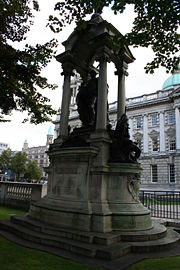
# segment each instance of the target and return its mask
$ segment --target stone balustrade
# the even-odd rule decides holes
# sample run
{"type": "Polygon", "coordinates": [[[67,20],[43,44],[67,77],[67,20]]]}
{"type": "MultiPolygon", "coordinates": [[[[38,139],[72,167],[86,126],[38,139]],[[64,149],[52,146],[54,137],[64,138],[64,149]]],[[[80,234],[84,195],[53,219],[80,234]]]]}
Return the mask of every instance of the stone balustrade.
{"type": "Polygon", "coordinates": [[[20,208],[25,210],[29,210],[30,203],[38,200],[43,197],[47,194],[47,184],[24,183],[15,182],[0,182],[0,205],[13,207],[20,208]]]}

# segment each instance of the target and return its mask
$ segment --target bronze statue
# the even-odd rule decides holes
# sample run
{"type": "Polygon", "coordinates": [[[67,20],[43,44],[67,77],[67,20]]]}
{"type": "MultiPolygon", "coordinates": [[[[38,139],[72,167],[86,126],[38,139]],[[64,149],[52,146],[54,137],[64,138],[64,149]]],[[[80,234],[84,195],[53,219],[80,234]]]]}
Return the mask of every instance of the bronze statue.
{"type": "Polygon", "coordinates": [[[90,73],[91,79],[86,82],[88,83],[82,83],[82,84],[79,89],[79,91],[76,98],[78,109],[77,108],[79,115],[80,119],[82,122],[83,126],[87,126],[95,124],[95,120],[96,112],[95,113],[96,108],[96,104],[98,89],[98,78],[96,78],[96,73],[93,69],[90,73]]]}

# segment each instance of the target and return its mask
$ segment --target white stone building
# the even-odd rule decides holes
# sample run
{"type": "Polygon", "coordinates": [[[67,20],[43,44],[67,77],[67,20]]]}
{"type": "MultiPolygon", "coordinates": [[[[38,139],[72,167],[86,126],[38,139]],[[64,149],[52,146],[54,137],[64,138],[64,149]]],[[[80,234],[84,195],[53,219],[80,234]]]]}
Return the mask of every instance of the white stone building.
{"type": "MultiPolygon", "coordinates": [[[[130,135],[132,140],[137,142],[142,152],[139,161],[142,165],[141,186],[142,189],[155,190],[180,190],[180,70],[178,70],[164,82],[162,89],[152,93],[132,98],[126,99],[126,111],[129,121],[130,135]]],[[[71,130],[76,127],[81,126],[81,123],[79,119],[75,102],[75,98],[79,85],[79,79],[76,84],[77,75],[76,74],[71,83],[72,94],[69,119],[69,125],[71,126],[71,130]]],[[[117,116],[117,102],[109,104],[109,115],[112,127],[115,128],[117,116]]],[[[58,135],[59,129],[60,113],[55,122],[55,139],[58,135]]]]}
{"type": "Polygon", "coordinates": [[[47,138],[46,145],[42,146],[33,147],[29,147],[27,140],[24,141],[24,145],[23,146],[22,151],[26,152],[27,155],[30,160],[35,160],[37,163],[42,172],[42,175],[45,179],[47,176],[47,175],[45,171],[45,168],[48,167],[49,163],[49,161],[47,153],[46,153],[49,147],[49,143],[50,145],[53,141],[53,134],[52,127],[50,127],[47,134],[47,138]]]}

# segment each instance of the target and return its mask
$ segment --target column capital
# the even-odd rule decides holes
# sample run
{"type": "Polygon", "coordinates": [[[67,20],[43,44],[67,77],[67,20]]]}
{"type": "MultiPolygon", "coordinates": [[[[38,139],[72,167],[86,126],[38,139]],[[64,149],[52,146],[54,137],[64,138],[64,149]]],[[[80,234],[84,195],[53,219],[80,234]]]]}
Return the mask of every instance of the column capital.
{"type": "Polygon", "coordinates": [[[73,68],[72,64],[68,63],[69,62],[65,62],[63,63],[62,64],[63,73],[62,71],[61,75],[68,75],[66,76],[70,75],[69,76],[73,75],[72,72],[73,68]]]}
{"type": "Polygon", "coordinates": [[[104,60],[105,61],[110,62],[110,59],[111,51],[108,47],[104,46],[99,48],[98,48],[96,52],[96,60],[100,61],[104,60]]]}
{"type": "Polygon", "coordinates": [[[127,76],[128,76],[128,71],[127,73],[128,65],[126,62],[122,61],[121,64],[120,68],[119,66],[118,68],[116,64],[116,70],[114,74],[120,76],[124,75],[127,76]]]}

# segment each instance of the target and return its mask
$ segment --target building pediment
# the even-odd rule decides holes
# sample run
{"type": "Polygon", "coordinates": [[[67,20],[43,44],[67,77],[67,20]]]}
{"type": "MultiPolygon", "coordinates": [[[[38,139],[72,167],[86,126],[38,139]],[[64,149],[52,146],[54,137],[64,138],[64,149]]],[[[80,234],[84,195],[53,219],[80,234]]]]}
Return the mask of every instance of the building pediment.
{"type": "Polygon", "coordinates": [[[165,131],[166,133],[169,137],[174,137],[175,135],[175,129],[171,127],[169,128],[165,131]]]}
{"type": "Polygon", "coordinates": [[[143,136],[142,133],[138,132],[136,132],[133,136],[134,139],[138,141],[139,140],[141,140],[143,136]]]}
{"type": "Polygon", "coordinates": [[[155,130],[152,130],[149,134],[150,138],[153,139],[157,139],[159,135],[159,132],[155,130]]]}

